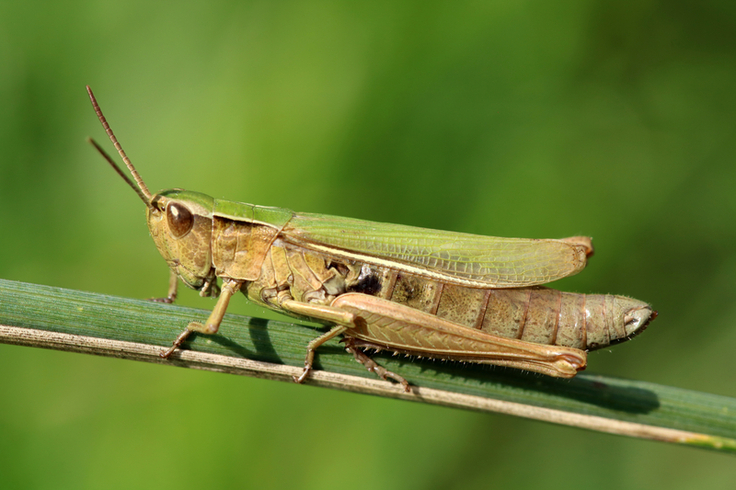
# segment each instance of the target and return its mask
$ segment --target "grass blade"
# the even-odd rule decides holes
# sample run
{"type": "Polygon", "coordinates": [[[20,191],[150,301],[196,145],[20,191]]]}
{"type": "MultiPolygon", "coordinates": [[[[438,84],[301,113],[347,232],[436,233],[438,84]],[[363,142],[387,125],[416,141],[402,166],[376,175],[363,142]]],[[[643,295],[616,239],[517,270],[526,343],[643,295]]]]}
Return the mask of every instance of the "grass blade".
{"type": "MultiPolygon", "coordinates": [[[[642,382],[583,373],[571,380],[561,380],[502,368],[392,357],[384,354],[374,356],[382,365],[408,379],[414,386],[414,393],[407,394],[396,385],[376,379],[346,353],[337,342],[331,342],[319,349],[315,371],[308,384],[383,396],[483,411],[492,411],[612,433],[702,447],[736,454],[736,399],[642,382]]],[[[168,361],[157,356],[191,320],[207,318],[209,311],[10,281],[0,280],[0,342],[73,351],[288,381],[301,372],[306,344],[317,335],[317,329],[311,326],[227,314],[218,334],[213,336],[198,335],[168,361]]]]}

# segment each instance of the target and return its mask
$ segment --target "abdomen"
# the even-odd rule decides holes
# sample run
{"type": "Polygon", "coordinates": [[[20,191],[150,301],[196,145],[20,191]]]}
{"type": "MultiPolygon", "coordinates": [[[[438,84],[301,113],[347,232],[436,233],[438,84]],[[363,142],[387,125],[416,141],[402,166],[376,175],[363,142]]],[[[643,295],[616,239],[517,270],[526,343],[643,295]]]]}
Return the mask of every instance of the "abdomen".
{"type": "Polygon", "coordinates": [[[603,347],[631,335],[625,327],[625,313],[631,307],[648,306],[644,303],[620,296],[606,295],[589,295],[570,293],[539,287],[508,289],[481,289],[459,286],[393,272],[383,273],[384,278],[381,282],[382,290],[374,292],[378,296],[423,311],[464,326],[481,330],[494,335],[542,344],[563,346],[586,350],[603,347]]]}

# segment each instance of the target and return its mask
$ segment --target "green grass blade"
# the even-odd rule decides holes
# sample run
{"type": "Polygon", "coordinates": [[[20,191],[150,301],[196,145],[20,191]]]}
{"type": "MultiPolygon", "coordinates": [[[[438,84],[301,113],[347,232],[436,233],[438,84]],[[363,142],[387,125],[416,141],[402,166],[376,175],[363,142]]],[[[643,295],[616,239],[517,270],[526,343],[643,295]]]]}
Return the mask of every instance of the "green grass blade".
{"type": "MultiPolygon", "coordinates": [[[[736,454],[736,399],[642,382],[582,373],[572,380],[562,380],[506,369],[455,363],[391,357],[383,354],[375,356],[380,364],[408,379],[415,387],[413,393],[405,393],[396,385],[376,379],[346,353],[337,342],[331,342],[319,349],[314,375],[307,382],[311,384],[416,401],[479,410],[493,411],[607,432],[703,447],[736,454]]],[[[218,334],[213,336],[198,335],[168,361],[157,356],[183,329],[189,321],[206,319],[208,311],[17,282],[0,280],[0,342],[36,346],[119,357],[289,381],[302,370],[306,344],[319,333],[316,328],[305,325],[233,315],[227,315],[218,334]]]]}

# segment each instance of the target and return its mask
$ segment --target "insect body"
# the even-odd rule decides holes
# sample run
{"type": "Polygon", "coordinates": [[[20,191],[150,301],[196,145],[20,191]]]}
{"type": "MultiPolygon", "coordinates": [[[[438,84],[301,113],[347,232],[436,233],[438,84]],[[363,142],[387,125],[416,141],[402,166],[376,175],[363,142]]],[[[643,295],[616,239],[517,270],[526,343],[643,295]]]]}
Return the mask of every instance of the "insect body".
{"type": "Polygon", "coordinates": [[[329,339],[342,334],[348,351],[369,369],[385,379],[392,378],[408,388],[407,380],[379,366],[363,352],[363,348],[386,349],[420,356],[508,366],[560,377],[571,377],[586,367],[586,352],[631,338],[645,328],[656,315],[646,303],[621,296],[565,293],[539,286],[583,270],[592,251],[589,238],[575,237],[559,240],[540,240],[487,237],[363,221],[214,199],[201,193],[174,189],[151,194],[116,140],[88,86],[94,110],[134,178],[135,185],[99,147],[93,143],[146,204],[148,226],[158,249],[172,271],[167,303],[175,300],[178,278],[204,296],[220,296],[206,323],[191,322],[162,357],[170,357],[192,332],[216,334],[231,297],[239,291],[258,304],[297,317],[302,317],[332,325],[331,329],[308,344],[304,370],[295,380],[302,383],[312,368],[315,350],[329,339]]]}

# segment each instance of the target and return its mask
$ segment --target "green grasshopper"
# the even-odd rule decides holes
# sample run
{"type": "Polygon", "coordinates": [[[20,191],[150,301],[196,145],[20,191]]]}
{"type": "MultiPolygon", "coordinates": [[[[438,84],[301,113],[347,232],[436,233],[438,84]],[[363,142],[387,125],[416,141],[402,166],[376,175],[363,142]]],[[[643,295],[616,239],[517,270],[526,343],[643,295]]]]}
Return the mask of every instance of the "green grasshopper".
{"type": "Polygon", "coordinates": [[[399,382],[409,392],[409,383],[402,377],[383,368],[365,354],[364,349],[386,350],[418,356],[512,367],[558,377],[572,377],[586,366],[588,351],[624,341],[641,332],[657,315],[647,303],[621,296],[573,294],[538,286],[580,272],[593,251],[588,237],[573,237],[559,240],[486,237],[308,213],[216,199],[201,193],[170,188],[152,196],[111,130],[90,88],[86,87],[95,112],[136,183],[94,141],[90,141],[146,204],[148,226],[157,248],[171,269],[168,297],[158,300],[169,303],[176,299],[178,279],[205,297],[220,296],[206,323],[191,322],[161,356],[168,359],[193,332],[216,334],[232,296],[240,290],[253,302],[285,314],[331,325],[332,329],[308,343],[304,369],[294,380],[301,384],[312,370],[315,352],[326,341],[342,334],[347,351],[376,375],[399,382]]]}

